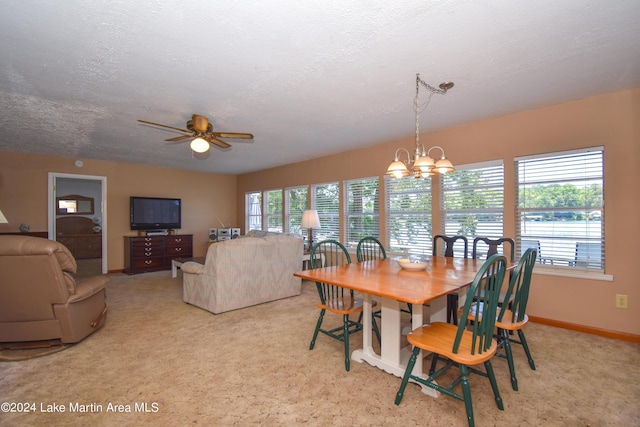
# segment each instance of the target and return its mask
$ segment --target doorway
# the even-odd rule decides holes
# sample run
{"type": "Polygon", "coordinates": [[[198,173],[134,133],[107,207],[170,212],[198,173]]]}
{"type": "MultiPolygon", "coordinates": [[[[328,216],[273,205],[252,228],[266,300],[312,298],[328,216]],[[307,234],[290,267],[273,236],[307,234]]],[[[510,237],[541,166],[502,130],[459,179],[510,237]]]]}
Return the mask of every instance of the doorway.
{"type": "Polygon", "coordinates": [[[50,171],[49,176],[48,203],[48,238],[62,243],[69,248],[76,259],[78,266],[77,277],[82,277],[107,273],[107,228],[106,177],[86,175],[54,173],[50,171]],[[68,201],[76,197],[81,200],[76,207],[68,201]],[[93,203],[86,203],[88,199],[93,203]]]}

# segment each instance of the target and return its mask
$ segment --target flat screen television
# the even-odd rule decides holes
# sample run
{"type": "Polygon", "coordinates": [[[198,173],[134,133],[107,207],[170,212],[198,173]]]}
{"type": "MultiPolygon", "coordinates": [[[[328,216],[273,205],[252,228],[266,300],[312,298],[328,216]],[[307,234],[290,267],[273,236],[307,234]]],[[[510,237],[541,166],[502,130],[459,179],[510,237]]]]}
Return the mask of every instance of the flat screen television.
{"type": "Polygon", "coordinates": [[[181,199],[173,198],[166,198],[144,197],[130,196],[130,226],[131,230],[154,230],[177,229],[181,229],[181,199]]]}

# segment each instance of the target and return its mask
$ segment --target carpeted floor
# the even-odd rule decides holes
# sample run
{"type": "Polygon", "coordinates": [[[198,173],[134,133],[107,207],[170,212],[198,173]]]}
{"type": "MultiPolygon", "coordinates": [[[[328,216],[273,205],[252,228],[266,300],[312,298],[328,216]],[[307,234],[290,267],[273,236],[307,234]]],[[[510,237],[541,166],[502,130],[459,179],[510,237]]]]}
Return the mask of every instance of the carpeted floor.
{"type": "MultiPolygon", "coordinates": [[[[416,385],[409,385],[400,407],[393,403],[400,379],[368,365],[352,362],[351,372],[344,372],[341,343],[320,335],[313,351],[307,349],[317,317],[315,287],[306,281],[303,285],[303,295],[216,316],[182,302],[181,276],[172,280],[168,271],[131,276],[114,274],[108,289],[109,313],[105,327],[78,344],[58,353],[17,362],[0,362],[0,402],[14,402],[12,409],[23,409],[26,402],[30,412],[0,413],[1,426],[80,425],[216,425],[227,426],[265,425],[360,426],[385,425],[466,426],[464,403],[445,396],[435,399],[421,393],[416,385]]],[[[477,426],[640,426],[640,345],[534,324],[525,329],[538,370],[530,370],[520,347],[515,349],[520,392],[511,391],[506,361],[497,358],[493,363],[506,410],[497,410],[487,379],[473,375],[471,382],[477,426]]],[[[358,335],[352,341],[353,350],[362,344],[358,335]]]]}

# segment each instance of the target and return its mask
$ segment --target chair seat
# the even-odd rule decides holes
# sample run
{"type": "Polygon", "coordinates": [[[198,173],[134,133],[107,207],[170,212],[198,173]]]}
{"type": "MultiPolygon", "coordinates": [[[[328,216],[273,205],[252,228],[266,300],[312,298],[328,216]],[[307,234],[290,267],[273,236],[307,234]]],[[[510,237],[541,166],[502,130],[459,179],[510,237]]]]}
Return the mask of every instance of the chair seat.
{"type": "Polygon", "coordinates": [[[481,353],[471,354],[472,343],[473,335],[471,331],[464,331],[459,346],[458,353],[453,353],[452,350],[458,329],[457,325],[441,322],[436,322],[423,326],[412,331],[407,337],[409,343],[424,350],[430,351],[438,354],[458,363],[466,365],[474,365],[483,363],[491,358],[497,352],[497,342],[493,339],[489,349],[481,353]]]}
{"type": "Polygon", "coordinates": [[[510,319],[517,318],[511,310],[507,310],[504,314],[502,321],[496,321],[496,327],[500,329],[513,330],[517,330],[521,329],[525,326],[528,321],[528,317],[525,313],[523,320],[518,322],[518,321],[514,322],[510,319]]]}

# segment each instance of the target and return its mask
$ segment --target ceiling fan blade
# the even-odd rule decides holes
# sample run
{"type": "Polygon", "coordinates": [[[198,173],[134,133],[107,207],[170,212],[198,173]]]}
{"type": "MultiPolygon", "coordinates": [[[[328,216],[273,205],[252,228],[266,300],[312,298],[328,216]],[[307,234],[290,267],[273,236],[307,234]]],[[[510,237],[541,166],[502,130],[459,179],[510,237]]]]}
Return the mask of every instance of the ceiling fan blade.
{"type": "Polygon", "coordinates": [[[225,138],[233,138],[248,139],[252,139],[254,138],[253,134],[247,133],[238,133],[216,132],[212,132],[211,134],[216,137],[225,138]]]}
{"type": "Polygon", "coordinates": [[[195,137],[192,135],[182,135],[171,138],[164,140],[166,141],[173,142],[177,142],[181,141],[185,139],[189,139],[195,137]]]}
{"type": "Polygon", "coordinates": [[[161,127],[172,129],[182,132],[187,133],[191,132],[189,130],[175,127],[167,125],[161,124],[139,119],[138,121],[142,123],[148,124],[161,127]]]}
{"type": "Polygon", "coordinates": [[[221,148],[227,148],[231,147],[231,145],[212,136],[207,136],[205,139],[209,142],[221,148]]]}

